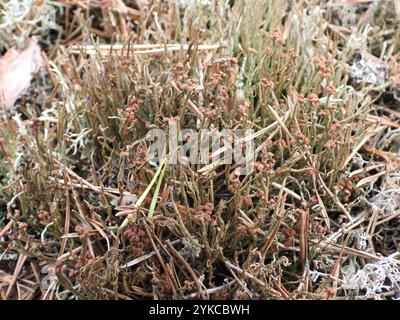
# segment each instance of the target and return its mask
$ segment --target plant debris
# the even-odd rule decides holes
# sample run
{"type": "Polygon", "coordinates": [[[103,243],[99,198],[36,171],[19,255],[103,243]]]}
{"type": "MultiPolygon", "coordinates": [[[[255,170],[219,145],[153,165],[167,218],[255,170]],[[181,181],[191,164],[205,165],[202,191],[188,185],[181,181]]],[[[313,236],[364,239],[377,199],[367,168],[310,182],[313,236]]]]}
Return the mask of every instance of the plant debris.
{"type": "Polygon", "coordinates": [[[3,97],[0,131],[0,299],[127,299],[285,299],[390,300],[399,298],[400,200],[399,108],[400,40],[398,1],[244,1],[67,1],[9,1],[10,7],[0,0],[0,51],[0,91],[3,97]],[[196,152],[200,145],[208,152],[196,152]],[[231,154],[231,159],[218,156],[231,154]]]}
{"type": "Polygon", "coordinates": [[[4,56],[0,58],[0,107],[4,109],[10,109],[19,97],[30,85],[33,75],[38,72],[43,63],[40,48],[34,38],[27,41],[27,47],[19,51],[13,48],[9,49],[4,56]]]}

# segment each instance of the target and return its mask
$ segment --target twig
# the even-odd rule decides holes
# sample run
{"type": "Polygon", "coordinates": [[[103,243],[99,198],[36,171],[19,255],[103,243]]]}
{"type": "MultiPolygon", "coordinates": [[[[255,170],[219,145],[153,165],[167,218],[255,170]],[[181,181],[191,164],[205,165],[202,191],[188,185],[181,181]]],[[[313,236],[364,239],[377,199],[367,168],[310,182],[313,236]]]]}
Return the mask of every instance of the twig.
{"type": "Polygon", "coordinates": [[[146,221],[145,218],[140,218],[141,222],[154,250],[157,257],[160,263],[163,268],[166,275],[171,284],[172,289],[174,297],[176,298],[178,297],[175,286],[173,284],[172,276],[166,266],[164,261],[161,256],[161,255],[158,250],[153,239],[146,221]]]}
{"type": "Polygon", "coordinates": [[[269,293],[277,297],[281,297],[282,296],[279,292],[274,289],[270,288],[266,283],[255,277],[249,273],[236,266],[229,262],[230,261],[224,260],[225,264],[228,268],[232,268],[232,269],[237,271],[241,273],[245,276],[253,281],[263,288],[265,290],[269,291],[269,293]]]}
{"type": "MultiPolygon", "coordinates": [[[[208,295],[210,295],[219,291],[225,288],[233,285],[237,280],[235,279],[223,285],[217,287],[204,290],[208,295]]],[[[194,292],[196,293],[192,293],[185,296],[184,297],[185,300],[196,298],[200,293],[198,292],[194,292]]]]}
{"type": "MultiPolygon", "coordinates": [[[[118,268],[123,269],[128,268],[136,265],[150,258],[156,254],[155,250],[150,252],[142,256],[130,261],[124,265],[123,265],[118,268]]],[[[181,239],[178,239],[170,242],[171,245],[175,245],[181,243],[181,239]]]]}
{"type": "MultiPolygon", "coordinates": [[[[189,50],[190,46],[186,44],[181,45],[179,44],[169,44],[165,45],[155,44],[153,45],[149,44],[139,45],[135,44],[130,46],[131,52],[136,55],[155,55],[166,52],[166,51],[170,52],[183,50],[185,51],[189,50]]],[[[127,46],[123,45],[103,45],[99,46],[87,45],[75,45],[70,47],[70,53],[76,54],[83,53],[91,55],[96,55],[98,51],[102,51],[102,54],[107,55],[112,52],[119,53],[127,46]]],[[[199,45],[195,47],[198,51],[210,50],[214,50],[226,47],[217,43],[213,45],[199,45]]]]}
{"type": "Polygon", "coordinates": [[[309,214],[306,210],[302,210],[300,214],[300,231],[299,229],[300,237],[300,258],[301,266],[304,273],[306,263],[308,263],[308,226],[309,214]]]}
{"type": "Polygon", "coordinates": [[[187,262],[178,251],[174,248],[169,240],[168,241],[167,239],[166,244],[170,250],[182,263],[188,271],[195,282],[197,286],[202,299],[206,301],[207,297],[202,288],[202,285],[200,281],[196,275],[193,270],[187,262]]]}
{"type": "Polygon", "coordinates": [[[0,232],[0,238],[4,236],[11,227],[13,223],[13,222],[11,219],[6,225],[0,232]]]}
{"type": "Polygon", "coordinates": [[[326,185],[322,178],[320,174],[318,172],[318,175],[320,182],[328,194],[341,211],[346,215],[349,221],[353,221],[353,218],[348,211],[339,200],[336,195],[333,194],[326,185]]]}
{"type": "Polygon", "coordinates": [[[17,261],[12,278],[10,283],[6,292],[5,299],[7,299],[11,293],[12,290],[16,282],[18,277],[27,258],[27,256],[23,254],[20,254],[17,261]]]}

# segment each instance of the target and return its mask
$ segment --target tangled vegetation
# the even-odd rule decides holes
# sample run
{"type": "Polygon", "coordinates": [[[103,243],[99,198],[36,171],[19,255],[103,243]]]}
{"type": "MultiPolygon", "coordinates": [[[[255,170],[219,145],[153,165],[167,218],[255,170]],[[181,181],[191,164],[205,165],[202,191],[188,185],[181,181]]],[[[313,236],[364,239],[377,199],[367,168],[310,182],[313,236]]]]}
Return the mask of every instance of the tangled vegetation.
{"type": "Polygon", "coordinates": [[[400,197],[400,90],[400,1],[275,1],[271,0],[199,1],[0,1],[0,52],[13,46],[22,47],[29,37],[36,36],[44,52],[44,66],[12,109],[2,111],[0,130],[0,299],[395,299],[399,297],[400,197]],[[146,135],[151,128],[166,130],[172,122],[181,129],[254,130],[255,169],[247,175],[237,175],[237,166],[218,162],[205,165],[180,162],[176,165],[147,161],[149,146],[146,135]]]}

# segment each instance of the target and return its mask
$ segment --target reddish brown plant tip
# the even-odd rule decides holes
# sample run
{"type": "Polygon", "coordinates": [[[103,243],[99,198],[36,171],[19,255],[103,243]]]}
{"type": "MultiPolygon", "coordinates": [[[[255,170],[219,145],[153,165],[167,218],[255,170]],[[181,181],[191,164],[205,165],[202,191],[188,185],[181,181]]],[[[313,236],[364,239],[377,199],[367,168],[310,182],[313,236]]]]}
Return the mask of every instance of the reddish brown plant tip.
{"type": "Polygon", "coordinates": [[[309,94],[307,100],[308,98],[308,102],[312,105],[315,106],[319,105],[320,101],[318,95],[314,93],[310,93],[312,94],[309,94]]]}

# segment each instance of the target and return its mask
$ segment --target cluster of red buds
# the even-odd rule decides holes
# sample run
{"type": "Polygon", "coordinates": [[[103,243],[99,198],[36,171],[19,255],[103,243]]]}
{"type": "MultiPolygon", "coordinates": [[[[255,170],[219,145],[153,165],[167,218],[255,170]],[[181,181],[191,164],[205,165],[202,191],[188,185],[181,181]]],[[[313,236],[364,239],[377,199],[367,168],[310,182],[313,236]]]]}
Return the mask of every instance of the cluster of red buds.
{"type": "Polygon", "coordinates": [[[211,64],[207,64],[206,67],[212,69],[211,74],[207,78],[207,84],[214,86],[221,84],[227,79],[231,84],[236,84],[237,69],[236,71],[237,65],[237,59],[233,57],[228,56],[218,60],[211,64]]]}
{"type": "Polygon", "coordinates": [[[326,108],[325,108],[319,111],[318,114],[319,117],[325,117],[330,114],[330,108],[328,107],[326,108]]]}
{"type": "Polygon", "coordinates": [[[207,82],[207,83],[212,85],[215,86],[222,82],[223,80],[222,74],[219,72],[214,72],[208,77],[207,82]]]}
{"type": "Polygon", "coordinates": [[[46,225],[52,221],[53,217],[53,216],[49,211],[43,210],[37,210],[36,213],[36,215],[40,223],[46,225]]]}
{"type": "Polygon", "coordinates": [[[30,119],[25,120],[21,123],[25,126],[29,128],[36,128],[40,127],[40,125],[41,121],[39,119],[35,118],[32,118],[30,119]]]}
{"type": "Polygon", "coordinates": [[[304,95],[300,94],[297,96],[297,102],[300,103],[304,103],[305,99],[304,95]]]}
{"type": "Polygon", "coordinates": [[[331,95],[335,94],[336,92],[336,88],[334,86],[330,85],[328,85],[325,89],[328,94],[331,95]]]}
{"type": "Polygon", "coordinates": [[[74,265],[73,269],[69,271],[69,275],[72,277],[76,277],[79,271],[83,266],[92,264],[94,262],[95,258],[90,252],[90,251],[86,250],[88,251],[84,252],[74,265]]]}
{"type": "Polygon", "coordinates": [[[236,119],[238,120],[242,120],[246,118],[247,118],[249,109],[250,107],[250,103],[247,101],[245,101],[245,102],[236,106],[236,119]]]}
{"type": "Polygon", "coordinates": [[[286,239],[284,243],[285,248],[286,247],[289,247],[293,245],[294,239],[293,239],[296,234],[296,231],[294,229],[290,228],[285,228],[284,230],[283,228],[283,233],[286,239]]]}
{"type": "Polygon", "coordinates": [[[69,277],[73,278],[77,278],[78,273],[79,275],[79,271],[83,266],[83,264],[81,260],[78,260],[75,264],[72,270],[70,270],[69,275],[69,277]]]}
{"type": "Polygon", "coordinates": [[[209,221],[211,220],[211,216],[214,209],[214,205],[211,203],[207,203],[204,205],[200,205],[194,208],[194,210],[196,213],[196,214],[201,216],[205,221],[209,221]]]}
{"type": "Polygon", "coordinates": [[[260,85],[265,88],[273,88],[274,84],[272,81],[265,78],[262,78],[260,81],[260,85]]]}
{"type": "Polygon", "coordinates": [[[229,176],[229,181],[230,183],[228,189],[231,193],[235,193],[239,188],[241,184],[239,177],[240,176],[240,172],[236,170],[234,170],[229,176]]]}
{"type": "Polygon", "coordinates": [[[274,154],[273,153],[262,150],[260,153],[260,162],[257,162],[255,165],[256,170],[260,172],[262,172],[271,173],[273,170],[276,162],[274,158],[274,154]]]}
{"type": "MultiPolygon", "coordinates": [[[[53,267],[48,267],[50,268],[48,269],[53,268],[54,275],[58,275],[64,273],[69,269],[66,264],[63,264],[62,261],[56,261],[53,267]]],[[[50,275],[50,272],[49,273],[50,275]]]]}
{"type": "Polygon", "coordinates": [[[322,238],[328,232],[328,228],[325,226],[321,224],[321,222],[315,220],[311,222],[311,227],[310,225],[311,231],[312,233],[318,235],[322,238]]]}
{"type": "Polygon", "coordinates": [[[197,206],[194,208],[190,208],[188,209],[189,213],[189,216],[187,213],[186,208],[183,204],[177,203],[176,206],[180,215],[181,215],[182,220],[185,224],[191,220],[196,221],[194,222],[199,223],[202,221],[211,221],[212,219],[212,214],[214,209],[214,205],[211,203],[206,203],[205,205],[201,205],[197,206]]]}
{"type": "Polygon", "coordinates": [[[296,53],[294,48],[290,48],[288,52],[289,55],[292,60],[293,61],[294,61],[298,58],[298,54],[296,53]]]}
{"type": "Polygon", "coordinates": [[[330,128],[331,134],[332,137],[335,138],[339,137],[339,136],[343,134],[340,131],[340,130],[342,127],[342,126],[339,122],[336,122],[332,123],[330,128]]]}
{"type": "Polygon", "coordinates": [[[225,85],[220,85],[217,91],[216,100],[220,105],[225,105],[227,104],[229,100],[229,96],[228,89],[225,85]]]}
{"type": "Polygon", "coordinates": [[[282,45],[284,44],[284,40],[280,29],[278,28],[276,28],[272,33],[272,39],[282,45]]]}
{"type": "Polygon", "coordinates": [[[184,286],[187,291],[192,292],[195,286],[195,282],[193,281],[185,280],[184,282],[184,286]]]}
{"type": "Polygon", "coordinates": [[[191,93],[195,92],[198,88],[198,83],[196,79],[189,78],[188,80],[187,78],[187,84],[182,91],[186,92],[191,93]]]}
{"type": "Polygon", "coordinates": [[[216,111],[216,110],[205,107],[200,107],[199,109],[202,114],[207,118],[211,119],[215,119],[217,114],[216,111]]]}
{"type": "Polygon", "coordinates": [[[217,300],[228,300],[229,296],[228,292],[224,289],[220,289],[222,290],[218,290],[214,295],[214,299],[217,300]]]}
{"type": "Polygon", "coordinates": [[[320,102],[318,95],[314,93],[312,93],[308,95],[308,101],[311,105],[316,106],[317,106],[321,103],[320,102]]]}
{"type": "Polygon", "coordinates": [[[125,70],[132,65],[132,60],[130,59],[125,59],[122,61],[122,65],[125,69],[125,70]]]}
{"type": "Polygon", "coordinates": [[[326,143],[325,141],[324,148],[328,149],[332,149],[336,148],[337,144],[332,140],[328,140],[326,143]]]}
{"type": "Polygon", "coordinates": [[[329,70],[327,62],[328,61],[324,58],[320,58],[317,60],[317,64],[319,71],[319,73],[322,78],[330,78],[332,74],[331,73],[329,70]]]}
{"type": "Polygon", "coordinates": [[[175,69],[178,74],[184,74],[185,72],[185,67],[183,63],[182,62],[178,62],[177,64],[176,62],[175,69]]]}
{"type": "Polygon", "coordinates": [[[323,291],[320,296],[320,300],[328,300],[335,297],[336,295],[336,289],[329,287],[327,287],[323,289],[323,291]]]}
{"type": "Polygon", "coordinates": [[[132,249],[132,253],[136,256],[140,256],[144,254],[144,249],[150,245],[150,241],[147,237],[142,225],[138,224],[136,224],[124,231],[124,236],[129,242],[129,243],[133,245],[132,249]]]}
{"type": "Polygon", "coordinates": [[[173,292],[173,286],[169,277],[167,273],[163,273],[160,278],[159,280],[159,284],[160,284],[164,292],[169,294],[173,292]]]}
{"type": "Polygon", "coordinates": [[[198,87],[198,85],[197,80],[189,78],[186,76],[178,76],[177,79],[177,85],[180,90],[185,93],[192,93],[196,91],[198,87]]]}
{"type": "Polygon", "coordinates": [[[248,230],[247,226],[246,226],[242,224],[238,226],[236,230],[236,233],[239,238],[242,238],[248,236],[248,230]]]}
{"type": "Polygon", "coordinates": [[[249,196],[244,196],[241,201],[242,205],[246,206],[247,207],[251,207],[253,206],[253,202],[251,196],[247,195],[249,196]]]}
{"type": "Polygon", "coordinates": [[[350,198],[352,194],[353,188],[353,186],[348,182],[344,180],[342,180],[338,185],[334,186],[334,189],[338,191],[340,193],[344,195],[344,202],[347,203],[350,201],[350,198]]]}
{"type": "Polygon", "coordinates": [[[249,300],[249,296],[243,289],[239,289],[235,292],[234,297],[235,295],[235,300],[249,300]]]}
{"type": "Polygon", "coordinates": [[[175,66],[176,80],[177,87],[182,91],[186,93],[190,93],[195,92],[198,87],[198,85],[197,80],[189,78],[186,72],[185,71],[185,67],[183,63],[182,62],[178,62],[175,66]]]}
{"type": "Polygon", "coordinates": [[[310,143],[310,139],[307,137],[301,132],[297,132],[295,136],[296,136],[296,137],[299,141],[300,142],[305,145],[309,145],[310,143]]]}
{"type": "Polygon", "coordinates": [[[89,265],[93,263],[95,259],[95,258],[89,250],[88,249],[85,253],[85,259],[87,264],[89,265]]]}
{"type": "MultiPolygon", "coordinates": [[[[342,127],[342,125],[340,123],[336,122],[332,124],[331,125],[328,132],[329,140],[324,144],[324,148],[331,149],[335,148],[337,145],[337,143],[335,142],[340,136],[342,134],[340,130],[342,127]]],[[[321,133],[317,135],[317,139],[321,139],[320,140],[323,138],[323,134],[321,133]]]]}
{"type": "Polygon", "coordinates": [[[144,102],[140,99],[136,97],[132,97],[129,99],[129,103],[127,108],[123,110],[124,115],[129,121],[134,122],[137,120],[137,111],[141,103],[143,103],[144,102]]]}
{"type": "Polygon", "coordinates": [[[85,238],[89,235],[90,231],[90,228],[87,227],[82,225],[78,225],[75,227],[75,231],[78,235],[80,239],[84,239],[85,238]]]}
{"type": "Polygon", "coordinates": [[[18,230],[21,230],[22,231],[27,229],[28,228],[28,224],[24,222],[19,222],[17,223],[18,225],[18,230]]]}

